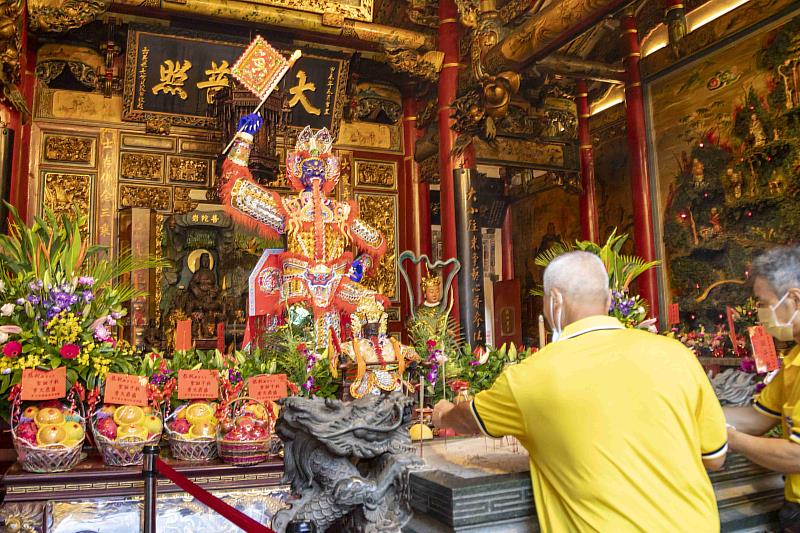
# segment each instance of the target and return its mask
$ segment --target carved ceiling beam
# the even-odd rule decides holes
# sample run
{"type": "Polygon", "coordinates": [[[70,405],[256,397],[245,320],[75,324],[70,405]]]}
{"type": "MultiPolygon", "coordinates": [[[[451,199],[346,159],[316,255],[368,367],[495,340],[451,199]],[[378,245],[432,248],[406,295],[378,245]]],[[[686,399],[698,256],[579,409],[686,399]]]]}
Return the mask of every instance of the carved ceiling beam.
{"type": "Polygon", "coordinates": [[[299,30],[317,34],[350,39],[357,44],[373,45],[364,48],[374,48],[379,45],[389,49],[405,49],[414,50],[435,48],[432,36],[419,32],[389,26],[346,19],[343,15],[328,13],[324,15],[252,3],[242,0],[227,0],[223,2],[216,0],[182,0],[178,2],[163,0],[110,0],[111,6],[159,8],[168,13],[253,24],[273,27],[289,30],[299,30]]]}
{"type": "Polygon", "coordinates": [[[537,70],[541,70],[561,75],[572,78],[579,78],[603,82],[613,84],[624,84],[625,69],[621,67],[562,54],[553,54],[537,62],[536,66],[537,70]]]}
{"type": "Polygon", "coordinates": [[[72,29],[79,28],[93,21],[108,8],[109,0],[28,0],[27,4],[28,16],[28,25],[33,32],[62,32],[72,29]]]}
{"type": "Polygon", "coordinates": [[[543,59],[571,41],[589,28],[627,4],[631,0],[561,0],[552,2],[507,35],[484,55],[484,67],[493,74],[509,70],[519,72],[528,66],[543,59]]]}

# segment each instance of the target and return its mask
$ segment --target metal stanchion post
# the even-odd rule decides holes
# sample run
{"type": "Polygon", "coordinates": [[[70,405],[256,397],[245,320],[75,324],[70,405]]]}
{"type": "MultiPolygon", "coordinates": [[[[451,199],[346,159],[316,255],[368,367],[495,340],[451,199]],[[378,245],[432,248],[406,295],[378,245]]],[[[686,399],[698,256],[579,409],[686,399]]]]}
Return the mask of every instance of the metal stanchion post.
{"type": "Polygon", "coordinates": [[[144,479],[144,520],[143,527],[144,533],[156,533],[156,517],[157,477],[156,460],[158,457],[159,447],[150,445],[144,447],[143,475],[144,479]]]}

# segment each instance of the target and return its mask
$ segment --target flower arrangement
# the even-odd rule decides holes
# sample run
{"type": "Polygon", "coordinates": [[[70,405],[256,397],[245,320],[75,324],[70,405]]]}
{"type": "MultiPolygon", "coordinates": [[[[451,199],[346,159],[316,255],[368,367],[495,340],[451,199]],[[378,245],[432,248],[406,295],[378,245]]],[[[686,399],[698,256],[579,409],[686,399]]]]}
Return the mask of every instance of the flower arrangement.
{"type": "Polygon", "coordinates": [[[79,381],[88,391],[96,388],[109,372],[131,373],[135,371],[135,359],[130,345],[116,337],[118,322],[127,314],[123,304],[139,294],[129,284],[117,282],[119,277],[135,269],[152,267],[152,261],[136,261],[128,254],[110,262],[104,247],[91,245],[80,232],[86,218],[77,211],[57,216],[46,210],[42,218],[37,218],[31,227],[27,227],[14,208],[10,207],[11,219],[9,234],[0,236],[0,356],[0,394],[5,396],[8,390],[21,380],[22,370],[28,368],[51,369],[66,366],[67,387],[79,381]]]}

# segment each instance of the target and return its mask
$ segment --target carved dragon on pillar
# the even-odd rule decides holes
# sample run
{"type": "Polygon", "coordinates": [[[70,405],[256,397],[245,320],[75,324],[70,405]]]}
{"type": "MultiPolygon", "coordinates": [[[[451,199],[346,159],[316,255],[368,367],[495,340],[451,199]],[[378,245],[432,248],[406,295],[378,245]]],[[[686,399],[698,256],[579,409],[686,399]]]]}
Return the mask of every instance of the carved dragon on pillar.
{"type": "Polygon", "coordinates": [[[30,115],[30,111],[18,87],[20,81],[22,42],[22,24],[24,4],[23,0],[0,0],[0,85],[2,85],[2,98],[22,114],[24,122],[30,115]]]}

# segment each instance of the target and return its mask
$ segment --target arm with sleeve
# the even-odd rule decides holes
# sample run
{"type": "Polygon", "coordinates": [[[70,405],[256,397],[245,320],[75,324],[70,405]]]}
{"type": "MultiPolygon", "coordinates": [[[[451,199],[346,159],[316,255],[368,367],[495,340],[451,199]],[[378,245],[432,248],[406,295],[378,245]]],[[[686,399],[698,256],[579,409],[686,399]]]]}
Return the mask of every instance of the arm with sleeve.
{"type": "Polygon", "coordinates": [[[509,377],[513,367],[501,374],[490,389],[478,393],[472,403],[471,410],[481,431],[488,436],[495,438],[506,436],[524,437],[525,431],[525,424],[522,414],[515,397],[509,377]]]}

